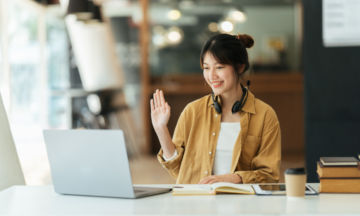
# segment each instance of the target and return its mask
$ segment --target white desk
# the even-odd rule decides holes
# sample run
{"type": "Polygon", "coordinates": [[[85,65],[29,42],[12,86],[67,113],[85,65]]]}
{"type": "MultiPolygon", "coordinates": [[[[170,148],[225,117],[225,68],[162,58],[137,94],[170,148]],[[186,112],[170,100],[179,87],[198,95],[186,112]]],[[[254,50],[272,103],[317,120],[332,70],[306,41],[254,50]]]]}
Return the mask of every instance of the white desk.
{"type": "MultiPolygon", "coordinates": [[[[108,198],[61,195],[55,193],[52,186],[14,186],[0,192],[0,215],[132,215],[136,214],[147,215],[227,215],[231,214],[252,215],[260,215],[264,214],[271,215],[285,215],[289,214],[304,215],[332,214],[343,215],[360,215],[360,194],[322,194],[318,196],[307,196],[302,200],[295,201],[286,199],[286,196],[267,196],[245,195],[227,195],[205,196],[174,196],[170,193],[137,199],[130,199],[108,198]]],[[[156,187],[172,187],[172,185],[150,185],[156,187]]],[[[318,184],[312,184],[314,189],[318,189],[318,184]]]]}

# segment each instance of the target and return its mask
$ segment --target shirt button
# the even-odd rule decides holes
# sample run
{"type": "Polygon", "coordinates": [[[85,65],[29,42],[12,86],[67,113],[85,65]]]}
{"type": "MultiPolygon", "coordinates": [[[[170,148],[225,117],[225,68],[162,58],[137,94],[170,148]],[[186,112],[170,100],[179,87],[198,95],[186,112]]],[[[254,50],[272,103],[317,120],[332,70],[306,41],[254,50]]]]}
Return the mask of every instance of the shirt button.
{"type": "Polygon", "coordinates": [[[219,116],[217,115],[216,113],[215,117],[219,116]]]}
{"type": "Polygon", "coordinates": [[[215,136],[215,133],[212,134],[215,136]]]}
{"type": "Polygon", "coordinates": [[[208,174],[208,171],[205,171],[205,174],[208,174]]]}
{"type": "Polygon", "coordinates": [[[212,154],[211,150],[209,153],[210,154],[212,154]]]}

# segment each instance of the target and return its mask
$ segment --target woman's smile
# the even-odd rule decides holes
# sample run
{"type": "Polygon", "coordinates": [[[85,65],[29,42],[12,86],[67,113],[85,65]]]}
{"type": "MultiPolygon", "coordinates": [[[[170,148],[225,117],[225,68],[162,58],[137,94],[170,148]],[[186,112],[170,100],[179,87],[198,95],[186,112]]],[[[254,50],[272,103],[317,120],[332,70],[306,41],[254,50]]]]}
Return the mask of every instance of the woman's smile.
{"type": "Polygon", "coordinates": [[[212,82],[212,86],[213,88],[217,88],[221,86],[222,85],[224,81],[221,81],[217,82],[212,82]]]}

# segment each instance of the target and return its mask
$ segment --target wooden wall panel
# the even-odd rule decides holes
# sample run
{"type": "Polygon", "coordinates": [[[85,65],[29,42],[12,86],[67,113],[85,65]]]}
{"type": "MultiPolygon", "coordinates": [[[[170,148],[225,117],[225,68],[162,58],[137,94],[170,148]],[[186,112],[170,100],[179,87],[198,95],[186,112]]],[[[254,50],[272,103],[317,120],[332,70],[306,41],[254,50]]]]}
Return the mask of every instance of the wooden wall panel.
{"type": "Polygon", "coordinates": [[[254,93],[256,97],[268,104],[274,109],[277,114],[280,123],[282,143],[282,153],[295,153],[299,152],[303,153],[304,143],[304,125],[303,102],[303,98],[302,93],[285,93],[254,93]]]}

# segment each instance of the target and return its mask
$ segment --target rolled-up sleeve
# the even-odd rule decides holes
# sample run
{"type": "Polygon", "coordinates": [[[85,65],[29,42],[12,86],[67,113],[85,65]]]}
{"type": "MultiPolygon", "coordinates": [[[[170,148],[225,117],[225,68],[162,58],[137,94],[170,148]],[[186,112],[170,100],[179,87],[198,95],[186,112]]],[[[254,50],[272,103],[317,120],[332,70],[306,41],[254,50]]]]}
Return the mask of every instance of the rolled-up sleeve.
{"type": "Polygon", "coordinates": [[[272,127],[265,131],[261,139],[260,146],[258,152],[253,159],[251,163],[251,171],[236,171],[235,173],[241,176],[243,183],[277,183],[279,180],[280,169],[281,157],[281,135],[280,126],[278,122],[275,123],[277,124],[273,124],[272,127]]]}
{"type": "Polygon", "coordinates": [[[162,166],[169,171],[169,172],[174,179],[177,179],[178,177],[179,172],[184,153],[185,149],[185,126],[186,128],[185,121],[185,109],[181,114],[177,123],[172,140],[172,141],[175,145],[176,150],[178,154],[175,158],[171,160],[165,161],[163,157],[163,149],[161,148],[157,156],[158,159],[162,166]]]}

